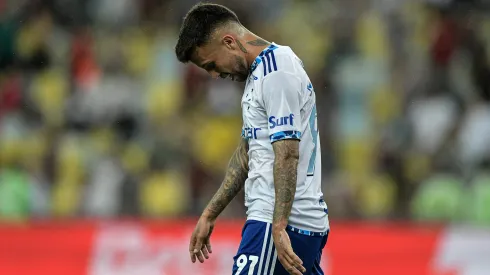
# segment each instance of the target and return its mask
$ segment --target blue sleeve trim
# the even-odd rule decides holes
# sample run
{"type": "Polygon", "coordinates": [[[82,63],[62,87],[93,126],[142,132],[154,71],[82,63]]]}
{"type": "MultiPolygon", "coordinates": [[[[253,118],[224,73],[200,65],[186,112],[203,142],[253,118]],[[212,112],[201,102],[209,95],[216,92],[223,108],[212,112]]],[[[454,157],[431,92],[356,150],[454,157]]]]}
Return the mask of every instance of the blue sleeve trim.
{"type": "Polygon", "coordinates": [[[278,132],[274,134],[270,135],[270,141],[273,142],[286,139],[298,139],[298,141],[301,137],[301,132],[297,131],[281,131],[283,132],[278,132]]]}

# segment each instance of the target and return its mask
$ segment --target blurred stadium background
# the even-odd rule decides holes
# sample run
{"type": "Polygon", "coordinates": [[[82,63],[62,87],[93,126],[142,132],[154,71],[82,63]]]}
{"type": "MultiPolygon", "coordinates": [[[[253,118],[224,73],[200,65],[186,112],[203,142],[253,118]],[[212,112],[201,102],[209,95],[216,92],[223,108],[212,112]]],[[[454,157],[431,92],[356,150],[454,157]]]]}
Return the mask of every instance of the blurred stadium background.
{"type": "MultiPolygon", "coordinates": [[[[0,275],[46,274],[156,274],[230,274],[244,216],[243,195],[239,195],[218,221],[214,259],[203,265],[192,266],[187,258],[187,241],[195,219],[220,184],[228,160],[239,139],[241,124],[241,84],[212,80],[197,67],[178,64],[173,52],[182,17],[195,0],[0,0],[0,275]]],[[[270,41],[290,46],[303,60],[316,89],[323,161],[323,186],[332,222],[332,234],[324,255],[326,274],[398,274],[477,275],[490,274],[490,112],[490,1],[420,0],[225,0],[217,2],[234,9],[245,26],[270,41]]]]}

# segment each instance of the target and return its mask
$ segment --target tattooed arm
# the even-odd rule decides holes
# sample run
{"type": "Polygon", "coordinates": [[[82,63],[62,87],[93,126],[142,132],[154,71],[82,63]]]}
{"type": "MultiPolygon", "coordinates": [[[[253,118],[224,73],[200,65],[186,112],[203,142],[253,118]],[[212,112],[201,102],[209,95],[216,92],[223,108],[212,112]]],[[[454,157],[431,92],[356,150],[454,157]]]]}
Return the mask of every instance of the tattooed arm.
{"type": "Polygon", "coordinates": [[[286,228],[289,216],[291,211],[296,189],[297,173],[297,168],[299,157],[299,140],[287,139],[274,142],[273,146],[275,157],[273,172],[275,191],[275,203],[273,217],[273,226],[274,230],[281,230],[286,228]]]}
{"type": "Polygon", "coordinates": [[[192,234],[189,246],[189,251],[191,260],[193,263],[197,260],[204,263],[204,259],[208,259],[209,255],[212,251],[211,246],[210,239],[216,219],[220,214],[243,187],[248,173],[248,144],[246,140],[242,139],[238,147],[235,151],[229,162],[225,177],[220,187],[211,200],[203,212],[192,234]]]}
{"type": "Polygon", "coordinates": [[[231,201],[242,189],[248,174],[248,143],[246,140],[242,139],[238,147],[235,151],[229,162],[225,177],[220,187],[206,207],[203,213],[203,216],[211,220],[215,220],[231,201]]]}
{"type": "Polygon", "coordinates": [[[297,173],[297,167],[299,159],[299,140],[291,139],[277,141],[273,143],[273,147],[275,156],[273,172],[275,191],[275,203],[273,216],[272,235],[276,250],[278,259],[289,274],[299,275],[307,272],[302,261],[294,252],[288,235],[286,229],[293,203],[296,189],[297,173]]]}

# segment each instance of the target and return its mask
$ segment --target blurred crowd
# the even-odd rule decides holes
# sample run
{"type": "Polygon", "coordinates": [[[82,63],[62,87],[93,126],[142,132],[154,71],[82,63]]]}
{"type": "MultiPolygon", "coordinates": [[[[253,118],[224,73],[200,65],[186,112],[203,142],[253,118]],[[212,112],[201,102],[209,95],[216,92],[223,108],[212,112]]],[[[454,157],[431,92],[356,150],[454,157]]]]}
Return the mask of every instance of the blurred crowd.
{"type": "MultiPolygon", "coordinates": [[[[0,4],[0,220],[136,217],[162,218],[198,215],[220,184],[229,158],[240,139],[242,85],[222,80],[213,80],[196,66],[179,64],[173,53],[182,17],[196,0],[2,0],[0,4]]],[[[235,10],[244,25],[263,38],[292,48],[302,59],[315,86],[323,162],[323,188],[332,219],[426,220],[490,224],[490,101],[490,10],[475,1],[455,1],[363,0],[341,1],[311,0],[225,0],[217,1],[235,10]]],[[[228,217],[244,217],[243,195],[239,194],[222,215],[228,217]]]]}

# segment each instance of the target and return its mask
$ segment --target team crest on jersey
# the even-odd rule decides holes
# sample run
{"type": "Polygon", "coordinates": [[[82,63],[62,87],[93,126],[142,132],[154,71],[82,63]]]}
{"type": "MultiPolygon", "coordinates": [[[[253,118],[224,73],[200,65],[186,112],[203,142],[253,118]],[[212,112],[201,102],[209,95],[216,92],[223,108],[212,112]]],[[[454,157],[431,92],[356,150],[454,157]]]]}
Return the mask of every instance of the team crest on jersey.
{"type": "Polygon", "coordinates": [[[307,90],[310,91],[310,96],[314,91],[314,89],[312,83],[310,82],[307,86],[307,90]]]}

